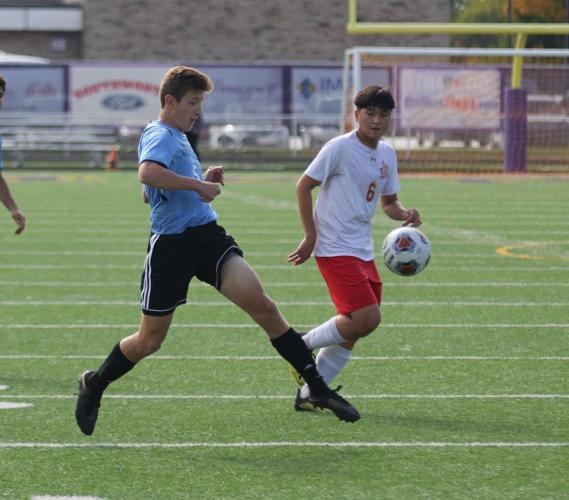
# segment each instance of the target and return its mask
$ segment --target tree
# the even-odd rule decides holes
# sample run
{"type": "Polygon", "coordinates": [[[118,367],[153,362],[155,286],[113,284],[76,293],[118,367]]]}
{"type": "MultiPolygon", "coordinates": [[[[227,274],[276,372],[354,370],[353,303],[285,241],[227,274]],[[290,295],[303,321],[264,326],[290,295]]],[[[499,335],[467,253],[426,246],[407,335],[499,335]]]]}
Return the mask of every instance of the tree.
{"type": "MultiPolygon", "coordinates": [[[[492,23],[509,22],[509,12],[511,7],[512,14],[511,23],[562,23],[567,22],[567,0],[453,0],[453,21],[461,23],[492,23]]],[[[453,45],[468,47],[488,47],[501,48],[510,46],[510,37],[506,35],[457,35],[452,38],[453,45]]],[[[530,48],[564,48],[566,36],[561,35],[557,36],[545,35],[533,35],[528,37],[526,46],[530,48]]]]}

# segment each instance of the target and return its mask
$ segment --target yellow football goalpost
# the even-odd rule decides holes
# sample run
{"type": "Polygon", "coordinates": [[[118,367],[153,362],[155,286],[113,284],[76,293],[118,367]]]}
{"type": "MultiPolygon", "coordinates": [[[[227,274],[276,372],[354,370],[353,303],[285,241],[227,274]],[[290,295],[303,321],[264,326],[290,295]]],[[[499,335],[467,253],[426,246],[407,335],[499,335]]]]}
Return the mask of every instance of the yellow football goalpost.
{"type": "MultiPolygon", "coordinates": [[[[557,35],[561,34],[569,35],[569,23],[443,23],[429,23],[395,22],[384,23],[378,22],[357,22],[357,0],[349,0],[349,14],[347,28],[348,34],[415,34],[419,33],[434,34],[502,34],[517,35],[515,48],[519,50],[525,47],[528,35],[557,35]]],[[[523,62],[523,56],[514,57],[512,71],[512,88],[519,88],[521,81],[521,70],[523,62]]]]}
{"type": "MultiPolygon", "coordinates": [[[[462,55],[488,55],[512,57],[512,65],[511,88],[506,91],[505,124],[506,142],[504,163],[507,170],[525,170],[526,140],[522,138],[523,132],[527,133],[527,114],[521,117],[518,109],[508,114],[508,102],[514,107],[527,108],[527,95],[521,87],[522,79],[522,70],[524,57],[535,55],[536,56],[569,57],[569,50],[559,49],[525,49],[528,35],[569,35],[569,23],[426,23],[404,22],[361,22],[357,20],[357,0],[349,0],[349,13],[347,27],[348,33],[356,35],[387,34],[499,34],[516,35],[515,49],[465,49],[439,48],[439,54],[435,48],[431,48],[432,55],[457,55],[454,51],[460,50],[462,55]],[[510,114],[515,123],[507,123],[510,114]],[[517,131],[509,137],[508,131],[517,131]]],[[[346,51],[346,60],[356,54],[357,66],[361,65],[361,60],[358,56],[359,52],[373,48],[355,47],[346,51]]],[[[387,48],[383,48],[383,54],[395,54],[399,48],[402,55],[406,50],[402,47],[393,47],[391,51],[387,48]]],[[[345,65],[345,83],[347,70],[345,65]]],[[[346,114],[344,109],[342,120],[346,114]]]]}

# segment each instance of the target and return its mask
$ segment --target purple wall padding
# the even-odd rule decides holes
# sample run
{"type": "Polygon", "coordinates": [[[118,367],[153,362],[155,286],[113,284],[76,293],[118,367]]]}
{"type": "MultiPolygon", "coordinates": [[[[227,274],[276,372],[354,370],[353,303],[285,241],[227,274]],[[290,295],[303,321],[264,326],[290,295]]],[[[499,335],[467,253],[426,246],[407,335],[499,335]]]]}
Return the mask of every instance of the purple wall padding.
{"type": "Polygon", "coordinates": [[[526,172],[528,127],[527,124],[527,91],[524,89],[505,89],[504,112],[504,136],[505,140],[504,149],[504,167],[506,172],[526,172]]]}

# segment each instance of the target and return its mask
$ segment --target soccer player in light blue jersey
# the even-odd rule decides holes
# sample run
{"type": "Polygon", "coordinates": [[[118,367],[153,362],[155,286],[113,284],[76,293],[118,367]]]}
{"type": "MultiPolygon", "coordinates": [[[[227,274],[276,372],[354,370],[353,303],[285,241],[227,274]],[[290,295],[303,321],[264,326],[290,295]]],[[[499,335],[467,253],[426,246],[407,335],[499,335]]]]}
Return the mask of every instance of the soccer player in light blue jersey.
{"type": "Polygon", "coordinates": [[[85,371],[80,378],[75,416],[81,431],[87,435],[93,434],[102,395],[108,385],[128,372],[140,361],[158,350],[165,339],[177,306],[185,303],[190,282],[194,276],[216,288],[219,292],[246,312],[266,333],[279,354],[301,373],[310,388],[310,400],[316,406],[329,409],[341,420],[353,422],[360,418],[358,411],[348,402],[326,385],[316,368],[310,352],[301,338],[283,317],[274,301],[267,295],[257,275],[244,258],[242,251],[233,238],[217,222],[217,215],[210,203],[220,194],[224,179],[223,166],[209,167],[203,175],[201,165],[185,134],[198,119],[206,93],[214,88],[209,76],[192,68],[178,65],[167,72],[160,85],[161,112],[158,120],[150,123],[142,133],[139,145],[139,179],[144,185],[144,194],[151,207],[151,232],[141,283],[141,301],[142,315],[139,330],[116,344],[110,354],[97,371],[85,371]]]}
{"type": "MultiPolygon", "coordinates": [[[[8,185],[2,174],[3,167],[2,150],[2,141],[0,135],[0,200],[10,213],[17,226],[15,234],[20,234],[24,231],[26,222],[25,216],[23,214],[19,209],[15,200],[12,195],[8,185]]],[[[0,74],[0,110],[2,107],[3,100],[6,90],[6,81],[0,74]]]]}

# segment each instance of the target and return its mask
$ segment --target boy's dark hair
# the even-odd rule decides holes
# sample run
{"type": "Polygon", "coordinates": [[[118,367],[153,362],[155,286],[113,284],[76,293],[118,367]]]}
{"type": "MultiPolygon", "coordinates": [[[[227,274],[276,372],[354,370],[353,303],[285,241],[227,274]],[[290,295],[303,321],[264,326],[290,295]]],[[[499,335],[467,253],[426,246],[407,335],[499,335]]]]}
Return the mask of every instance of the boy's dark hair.
{"type": "Polygon", "coordinates": [[[209,92],[213,89],[213,83],[208,75],[190,67],[184,66],[177,66],[170,69],[163,78],[160,87],[160,96],[161,106],[164,107],[166,95],[172,95],[178,102],[190,90],[197,90],[209,92]]]}
{"type": "Polygon", "coordinates": [[[395,103],[392,95],[389,90],[377,85],[369,85],[360,90],[356,96],[354,103],[357,109],[372,108],[370,107],[391,111],[395,108],[395,103]]]}
{"type": "Polygon", "coordinates": [[[6,88],[6,81],[2,75],[0,75],[0,90],[1,88],[4,92],[6,88]]]}

